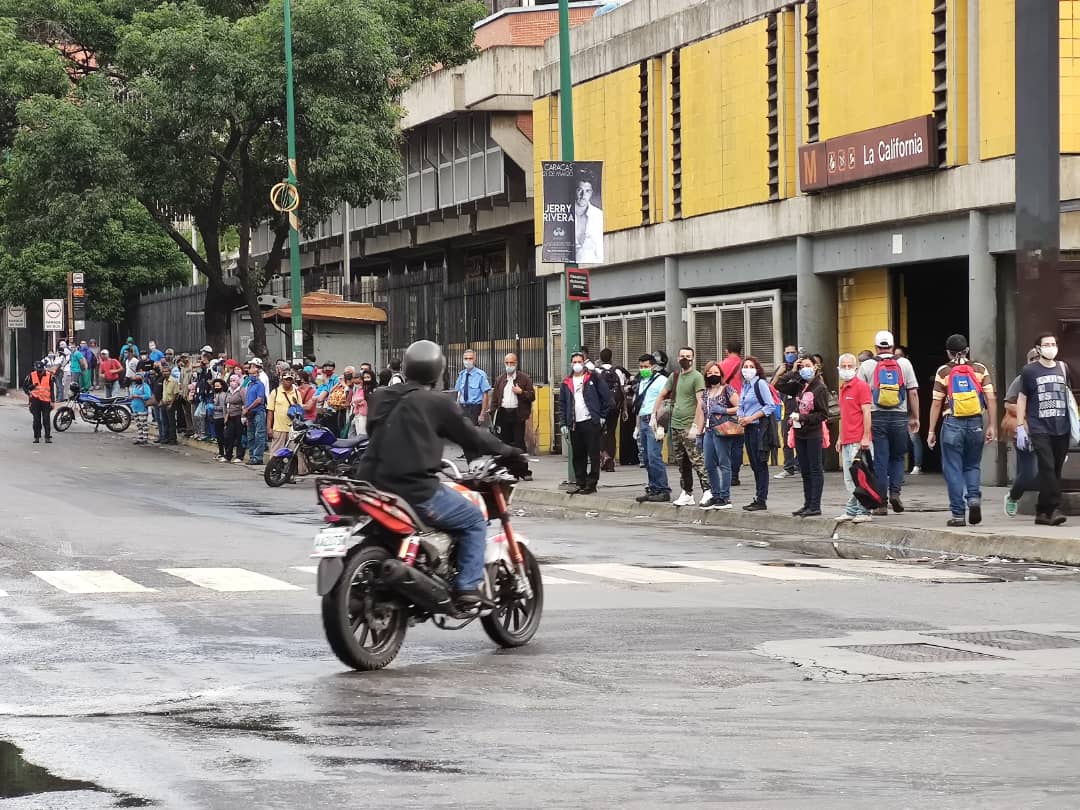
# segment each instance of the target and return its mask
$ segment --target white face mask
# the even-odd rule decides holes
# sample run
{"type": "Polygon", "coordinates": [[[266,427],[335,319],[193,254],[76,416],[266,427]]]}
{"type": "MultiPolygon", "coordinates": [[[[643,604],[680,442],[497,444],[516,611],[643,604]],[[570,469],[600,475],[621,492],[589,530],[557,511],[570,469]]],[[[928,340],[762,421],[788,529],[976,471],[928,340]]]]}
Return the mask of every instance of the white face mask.
{"type": "Polygon", "coordinates": [[[1040,354],[1046,359],[1051,361],[1055,360],[1058,354],[1058,346],[1047,346],[1045,347],[1040,347],[1040,354]]]}
{"type": "Polygon", "coordinates": [[[850,381],[855,377],[856,373],[856,369],[842,368],[838,369],[839,378],[844,381],[850,381]]]}
{"type": "Polygon", "coordinates": [[[757,375],[756,369],[752,368],[742,368],[742,374],[743,378],[749,381],[754,379],[757,375]]]}
{"type": "Polygon", "coordinates": [[[572,369],[575,374],[582,374],[585,368],[584,364],[579,362],[572,365],[572,369]]]}
{"type": "Polygon", "coordinates": [[[472,369],[474,366],[474,361],[469,359],[463,360],[463,365],[465,369],[472,369]]]}

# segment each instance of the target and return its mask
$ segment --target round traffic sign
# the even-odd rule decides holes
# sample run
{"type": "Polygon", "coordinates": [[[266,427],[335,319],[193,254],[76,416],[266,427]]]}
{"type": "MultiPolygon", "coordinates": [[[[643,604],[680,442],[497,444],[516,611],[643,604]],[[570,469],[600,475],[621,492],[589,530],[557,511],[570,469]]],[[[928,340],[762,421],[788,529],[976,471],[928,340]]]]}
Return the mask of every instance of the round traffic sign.
{"type": "Polygon", "coordinates": [[[51,318],[60,318],[62,315],[62,308],[60,304],[56,302],[49,302],[45,308],[45,315],[51,318]]]}
{"type": "Polygon", "coordinates": [[[9,316],[13,318],[21,318],[25,316],[26,312],[25,307],[20,305],[11,305],[7,307],[9,316]]]}

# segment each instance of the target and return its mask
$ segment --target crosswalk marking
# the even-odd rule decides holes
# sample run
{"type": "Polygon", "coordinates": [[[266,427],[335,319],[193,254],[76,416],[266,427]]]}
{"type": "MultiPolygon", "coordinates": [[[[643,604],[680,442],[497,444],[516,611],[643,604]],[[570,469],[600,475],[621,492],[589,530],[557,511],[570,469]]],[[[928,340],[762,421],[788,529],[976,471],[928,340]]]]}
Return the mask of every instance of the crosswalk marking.
{"type": "Polygon", "coordinates": [[[544,585],[578,585],[587,584],[580,581],[570,580],[543,574],[542,579],[544,585]]]}
{"type": "Polygon", "coordinates": [[[916,580],[947,580],[972,582],[998,579],[1000,578],[975,573],[955,571],[880,560],[846,560],[824,559],[817,561],[819,564],[833,569],[855,573],[916,580]]]}
{"type": "Polygon", "coordinates": [[[165,573],[184,579],[200,587],[221,592],[278,591],[304,590],[298,586],[241,568],[171,568],[161,570],[165,573]]]}
{"type": "Polygon", "coordinates": [[[67,570],[69,571],[32,571],[33,574],[53,586],[65,592],[76,594],[133,592],[152,592],[156,589],[149,588],[111,571],[67,570]]]}
{"type": "Polygon", "coordinates": [[[630,565],[607,563],[567,565],[551,566],[557,569],[604,578],[639,584],[719,583],[716,579],[662,569],[652,569],[630,565]]]}
{"type": "Polygon", "coordinates": [[[8,593],[4,590],[0,590],[0,598],[7,597],[8,593]]]}
{"type": "Polygon", "coordinates": [[[812,567],[784,566],[767,566],[759,562],[743,560],[723,560],[721,561],[684,561],[673,563],[677,565],[692,568],[779,580],[797,581],[814,580],[855,581],[852,577],[812,567]]]}
{"type": "Polygon", "coordinates": [[[305,573],[312,574],[317,574],[318,569],[317,566],[292,566],[292,569],[305,573]]]}

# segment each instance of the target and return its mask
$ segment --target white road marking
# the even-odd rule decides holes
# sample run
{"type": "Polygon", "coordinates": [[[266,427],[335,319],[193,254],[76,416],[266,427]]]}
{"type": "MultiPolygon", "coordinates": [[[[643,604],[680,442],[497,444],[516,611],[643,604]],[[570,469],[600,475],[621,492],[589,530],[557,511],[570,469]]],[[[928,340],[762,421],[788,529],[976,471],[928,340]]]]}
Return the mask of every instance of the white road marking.
{"type": "Polygon", "coordinates": [[[220,592],[277,591],[304,590],[298,586],[241,568],[171,568],[161,570],[165,573],[187,580],[197,586],[220,592]]]}
{"type": "Polygon", "coordinates": [[[542,580],[544,585],[579,585],[588,584],[580,581],[570,580],[542,574],[542,580]]]}
{"type": "Polygon", "coordinates": [[[70,571],[33,571],[32,573],[49,584],[65,592],[79,594],[133,592],[153,592],[156,590],[146,587],[112,571],[68,570],[70,571]]]}
{"type": "Polygon", "coordinates": [[[686,567],[779,580],[799,581],[814,580],[857,581],[853,578],[814,567],[785,566],[768,566],[755,561],[741,560],[722,560],[718,561],[680,561],[672,564],[686,567]]]}
{"type": "Polygon", "coordinates": [[[0,598],[9,596],[8,595],[8,593],[6,591],[2,590],[0,590],[0,598]]]}
{"type": "Polygon", "coordinates": [[[317,574],[318,566],[293,566],[292,569],[305,573],[312,574],[317,574]]]}
{"type": "Polygon", "coordinates": [[[653,569],[629,565],[604,563],[598,564],[564,565],[552,566],[557,569],[614,580],[640,584],[654,584],[719,583],[717,579],[698,576],[665,569],[653,569]]]}
{"type": "Polygon", "coordinates": [[[876,560],[845,560],[823,559],[818,561],[821,565],[834,569],[856,573],[904,579],[925,580],[981,581],[999,579],[996,577],[967,572],[962,572],[905,563],[876,560]]]}

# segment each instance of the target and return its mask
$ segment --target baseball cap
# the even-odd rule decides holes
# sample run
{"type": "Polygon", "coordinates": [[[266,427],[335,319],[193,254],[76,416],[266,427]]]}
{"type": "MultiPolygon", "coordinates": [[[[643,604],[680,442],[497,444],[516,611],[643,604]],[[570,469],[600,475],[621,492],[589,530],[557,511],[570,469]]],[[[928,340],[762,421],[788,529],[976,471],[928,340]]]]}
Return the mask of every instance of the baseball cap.
{"type": "Polygon", "coordinates": [[[204,345],[200,351],[202,353],[213,353],[213,349],[212,346],[208,345],[204,345]]]}
{"type": "Polygon", "coordinates": [[[263,366],[263,361],[259,358],[254,358],[249,361],[249,365],[254,365],[260,368],[264,367],[263,366]]]}
{"type": "Polygon", "coordinates": [[[890,331],[882,330],[877,333],[875,337],[875,346],[879,348],[886,348],[894,346],[894,336],[890,331]]]}

